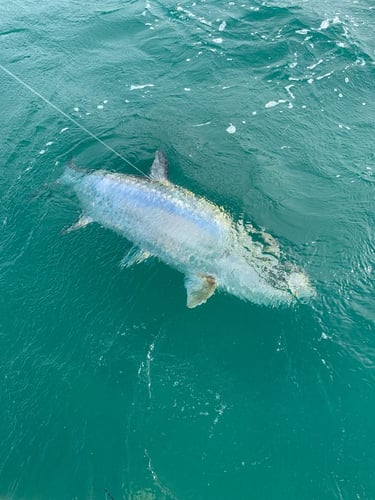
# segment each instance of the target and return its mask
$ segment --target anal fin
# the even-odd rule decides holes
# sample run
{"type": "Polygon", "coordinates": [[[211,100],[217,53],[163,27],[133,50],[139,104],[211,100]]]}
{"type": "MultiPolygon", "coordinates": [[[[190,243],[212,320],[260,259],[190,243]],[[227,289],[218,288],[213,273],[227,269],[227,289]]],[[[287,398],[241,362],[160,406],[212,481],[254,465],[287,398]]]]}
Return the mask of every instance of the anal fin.
{"type": "Polygon", "coordinates": [[[217,284],[215,278],[211,276],[207,275],[194,275],[185,277],[185,285],[187,292],[187,307],[192,308],[196,307],[204,303],[214,294],[217,284]]]}
{"type": "Polygon", "coordinates": [[[74,223],[74,224],[67,228],[62,230],[62,234],[67,234],[78,229],[85,227],[94,221],[91,217],[83,215],[74,223]]]}
{"type": "Polygon", "coordinates": [[[120,267],[123,268],[127,268],[133,266],[133,265],[141,263],[148,259],[151,255],[149,252],[145,251],[140,248],[135,246],[136,247],[132,247],[129,251],[123,258],[120,262],[120,267]]]}

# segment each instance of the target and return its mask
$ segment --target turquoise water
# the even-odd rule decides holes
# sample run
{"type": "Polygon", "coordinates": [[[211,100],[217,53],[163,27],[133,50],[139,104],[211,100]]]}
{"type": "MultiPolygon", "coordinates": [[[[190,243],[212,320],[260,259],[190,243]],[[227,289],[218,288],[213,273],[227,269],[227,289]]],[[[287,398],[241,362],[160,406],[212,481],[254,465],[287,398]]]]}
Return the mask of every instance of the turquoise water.
{"type": "Polygon", "coordinates": [[[374,184],[375,10],[372,0],[342,1],[193,2],[99,0],[95,2],[5,0],[0,10],[1,63],[146,173],[158,147],[169,156],[171,180],[223,206],[236,218],[263,227],[280,240],[284,253],[308,273],[318,293],[311,304],[279,309],[256,306],[221,293],[193,311],[186,308],[182,275],[155,260],[124,271],[118,265],[131,243],[96,224],[64,236],[60,231],[79,218],[79,203],[72,193],[54,183],[72,156],[78,164],[132,174],[132,168],[1,70],[0,261],[0,497],[10,499],[297,499],[375,499],[375,439],[374,184]]]}

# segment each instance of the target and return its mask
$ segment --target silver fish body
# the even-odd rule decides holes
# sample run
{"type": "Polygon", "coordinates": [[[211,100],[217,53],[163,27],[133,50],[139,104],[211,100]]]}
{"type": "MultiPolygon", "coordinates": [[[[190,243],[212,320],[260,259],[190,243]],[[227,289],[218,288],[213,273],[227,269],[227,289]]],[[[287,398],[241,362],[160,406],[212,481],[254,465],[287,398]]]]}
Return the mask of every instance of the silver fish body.
{"type": "MultiPolygon", "coordinates": [[[[136,250],[129,253],[124,260],[124,265],[130,265],[141,261],[150,256],[154,256],[184,274],[188,307],[194,307],[203,303],[213,294],[216,288],[221,289],[242,299],[261,304],[272,305],[289,304],[295,302],[296,298],[306,299],[313,295],[313,290],[305,274],[290,265],[282,265],[276,256],[264,251],[266,246],[254,240],[241,223],[235,223],[228,213],[213,203],[167,180],[167,160],[161,152],[157,152],[149,178],[112,173],[102,170],[91,173],[67,167],[61,181],[72,186],[80,201],[83,215],[73,228],[82,227],[91,222],[96,222],[124,236],[136,246],[136,250]]],[[[269,236],[265,241],[274,241],[274,255],[278,252],[277,243],[269,236]]]]}

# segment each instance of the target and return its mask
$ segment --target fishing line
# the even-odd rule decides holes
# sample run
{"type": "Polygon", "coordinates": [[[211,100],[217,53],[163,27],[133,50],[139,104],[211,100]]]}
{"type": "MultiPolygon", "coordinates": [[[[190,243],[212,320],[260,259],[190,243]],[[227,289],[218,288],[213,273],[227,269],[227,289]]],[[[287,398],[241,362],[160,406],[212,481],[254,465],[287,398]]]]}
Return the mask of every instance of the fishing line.
{"type": "Polygon", "coordinates": [[[42,100],[43,101],[70,121],[85,132],[90,136],[100,143],[134,169],[139,173],[149,178],[149,176],[143,172],[137,167],[114,149],[93,133],[50,101],[46,98],[24,81],[13,73],[8,69],[1,64],[0,63],[0,68],[6,73],[14,79],[20,84],[42,100]]]}

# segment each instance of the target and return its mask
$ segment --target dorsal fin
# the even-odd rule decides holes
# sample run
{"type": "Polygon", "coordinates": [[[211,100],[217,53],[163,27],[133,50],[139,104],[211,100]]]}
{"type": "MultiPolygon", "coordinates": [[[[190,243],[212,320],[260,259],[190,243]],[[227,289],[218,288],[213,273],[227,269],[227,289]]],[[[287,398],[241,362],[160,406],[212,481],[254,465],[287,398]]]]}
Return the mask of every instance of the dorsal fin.
{"type": "Polygon", "coordinates": [[[168,161],[165,155],[162,151],[158,150],[155,154],[155,158],[151,167],[150,172],[150,176],[153,180],[164,181],[168,181],[168,161]]]}

